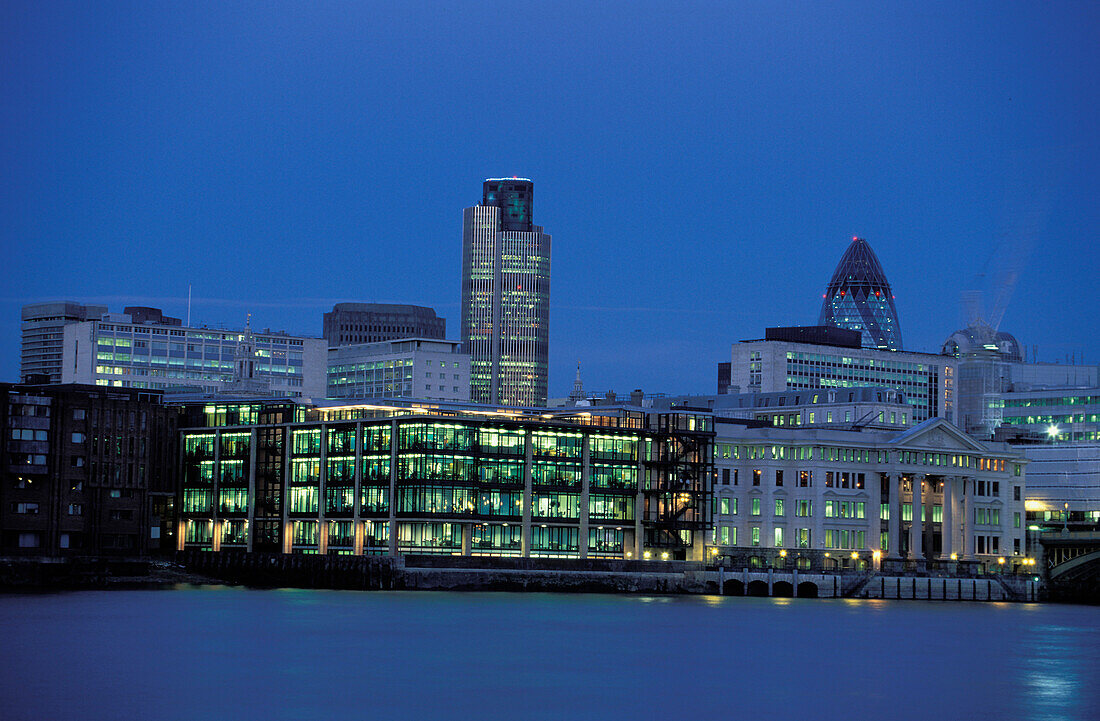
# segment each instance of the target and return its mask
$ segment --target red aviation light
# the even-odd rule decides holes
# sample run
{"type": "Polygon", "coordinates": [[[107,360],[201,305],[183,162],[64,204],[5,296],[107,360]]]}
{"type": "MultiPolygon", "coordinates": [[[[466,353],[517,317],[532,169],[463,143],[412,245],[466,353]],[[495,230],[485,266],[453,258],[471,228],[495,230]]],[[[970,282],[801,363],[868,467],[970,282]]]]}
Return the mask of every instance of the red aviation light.
{"type": "Polygon", "coordinates": [[[875,290],[875,296],[878,297],[882,296],[881,295],[880,291],[875,290]]]}

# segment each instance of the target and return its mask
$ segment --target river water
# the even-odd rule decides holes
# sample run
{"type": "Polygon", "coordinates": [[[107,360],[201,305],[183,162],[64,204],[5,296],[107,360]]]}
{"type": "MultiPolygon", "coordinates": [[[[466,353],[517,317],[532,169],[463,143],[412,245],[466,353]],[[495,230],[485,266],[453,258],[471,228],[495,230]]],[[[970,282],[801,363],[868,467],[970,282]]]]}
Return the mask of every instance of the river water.
{"type": "Polygon", "coordinates": [[[116,591],[0,596],[0,719],[237,719],[482,719],[936,719],[1100,719],[1100,608],[1056,605],[695,597],[410,592],[268,591],[210,587],[157,591],[116,591]]]}

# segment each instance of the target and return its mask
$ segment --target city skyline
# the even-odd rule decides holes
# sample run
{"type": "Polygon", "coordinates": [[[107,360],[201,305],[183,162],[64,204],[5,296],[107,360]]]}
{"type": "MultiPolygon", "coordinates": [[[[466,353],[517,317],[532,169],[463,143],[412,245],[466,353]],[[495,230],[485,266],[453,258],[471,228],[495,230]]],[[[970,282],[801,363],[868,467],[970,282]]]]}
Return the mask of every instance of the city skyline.
{"type": "Polygon", "coordinates": [[[549,395],[567,396],[578,358],[589,390],[709,391],[732,342],[759,336],[762,327],[814,323],[828,274],[853,234],[871,242],[895,290],[908,349],[933,352],[965,321],[959,293],[988,280],[1006,259],[1022,265],[1017,290],[1001,325],[1043,361],[1100,360],[1098,341],[1081,332],[1098,322],[1087,258],[1096,224],[1096,97],[1088,87],[1097,17],[1094,8],[883,9],[869,4],[789,13],[759,5],[717,15],[702,7],[676,17],[652,8],[635,8],[625,24],[609,9],[576,20],[539,8],[519,36],[506,31],[512,20],[474,9],[423,28],[410,8],[375,19],[368,12],[288,9],[273,18],[246,4],[235,16],[213,7],[185,17],[150,7],[120,16],[90,8],[81,18],[32,7],[0,10],[12,32],[2,142],[18,183],[2,196],[10,278],[0,303],[0,378],[18,379],[19,307],[43,300],[152,305],[185,317],[188,283],[193,287],[192,323],[237,327],[250,309],[258,326],[320,336],[322,313],[338,301],[423,304],[458,322],[460,249],[454,230],[472,178],[519,174],[540,183],[540,213],[556,234],[549,395]],[[467,70],[514,46],[522,48],[539,93],[515,83],[510,96],[467,70]],[[493,52],[463,50],[463,63],[442,63],[472,29],[490,24],[506,40],[493,52]],[[500,129],[482,121],[510,105],[547,111],[500,129]],[[423,32],[441,52],[420,58],[402,43],[423,32]],[[426,191],[393,192],[402,176],[426,191]],[[691,73],[670,69],[672,56],[687,60],[691,73]],[[271,71],[270,58],[283,57],[288,73],[271,71]],[[552,51],[568,37],[570,54],[552,51]]]}

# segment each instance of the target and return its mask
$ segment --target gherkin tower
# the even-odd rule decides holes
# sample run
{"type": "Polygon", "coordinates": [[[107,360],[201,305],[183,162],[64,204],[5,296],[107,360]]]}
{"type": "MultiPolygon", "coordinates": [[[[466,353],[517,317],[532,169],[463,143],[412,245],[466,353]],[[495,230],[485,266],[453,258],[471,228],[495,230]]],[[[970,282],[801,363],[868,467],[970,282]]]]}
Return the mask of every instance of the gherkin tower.
{"type": "Polygon", "coordinates": [[[893,296],[889,283],[878,259],[866,240],[855,237],[841,258],[825,292],[818,324],[861,331],[863,347],[901,351],[903,347],[901,331],[893,296]]]}

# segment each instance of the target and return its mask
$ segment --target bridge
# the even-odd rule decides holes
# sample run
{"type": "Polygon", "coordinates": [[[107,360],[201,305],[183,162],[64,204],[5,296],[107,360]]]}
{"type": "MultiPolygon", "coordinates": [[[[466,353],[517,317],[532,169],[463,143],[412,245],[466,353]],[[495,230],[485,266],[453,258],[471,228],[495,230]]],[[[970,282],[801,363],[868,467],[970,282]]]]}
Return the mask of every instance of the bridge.
{"type": "Polygon", "coordinates": [[[1054,531],[1042,532],[1033,537],[1036,554],[1049,595],[1054,600],[1079,601],[1095,603],[1100,602],[1100,530],[1094,531],[1054,531]]]}

